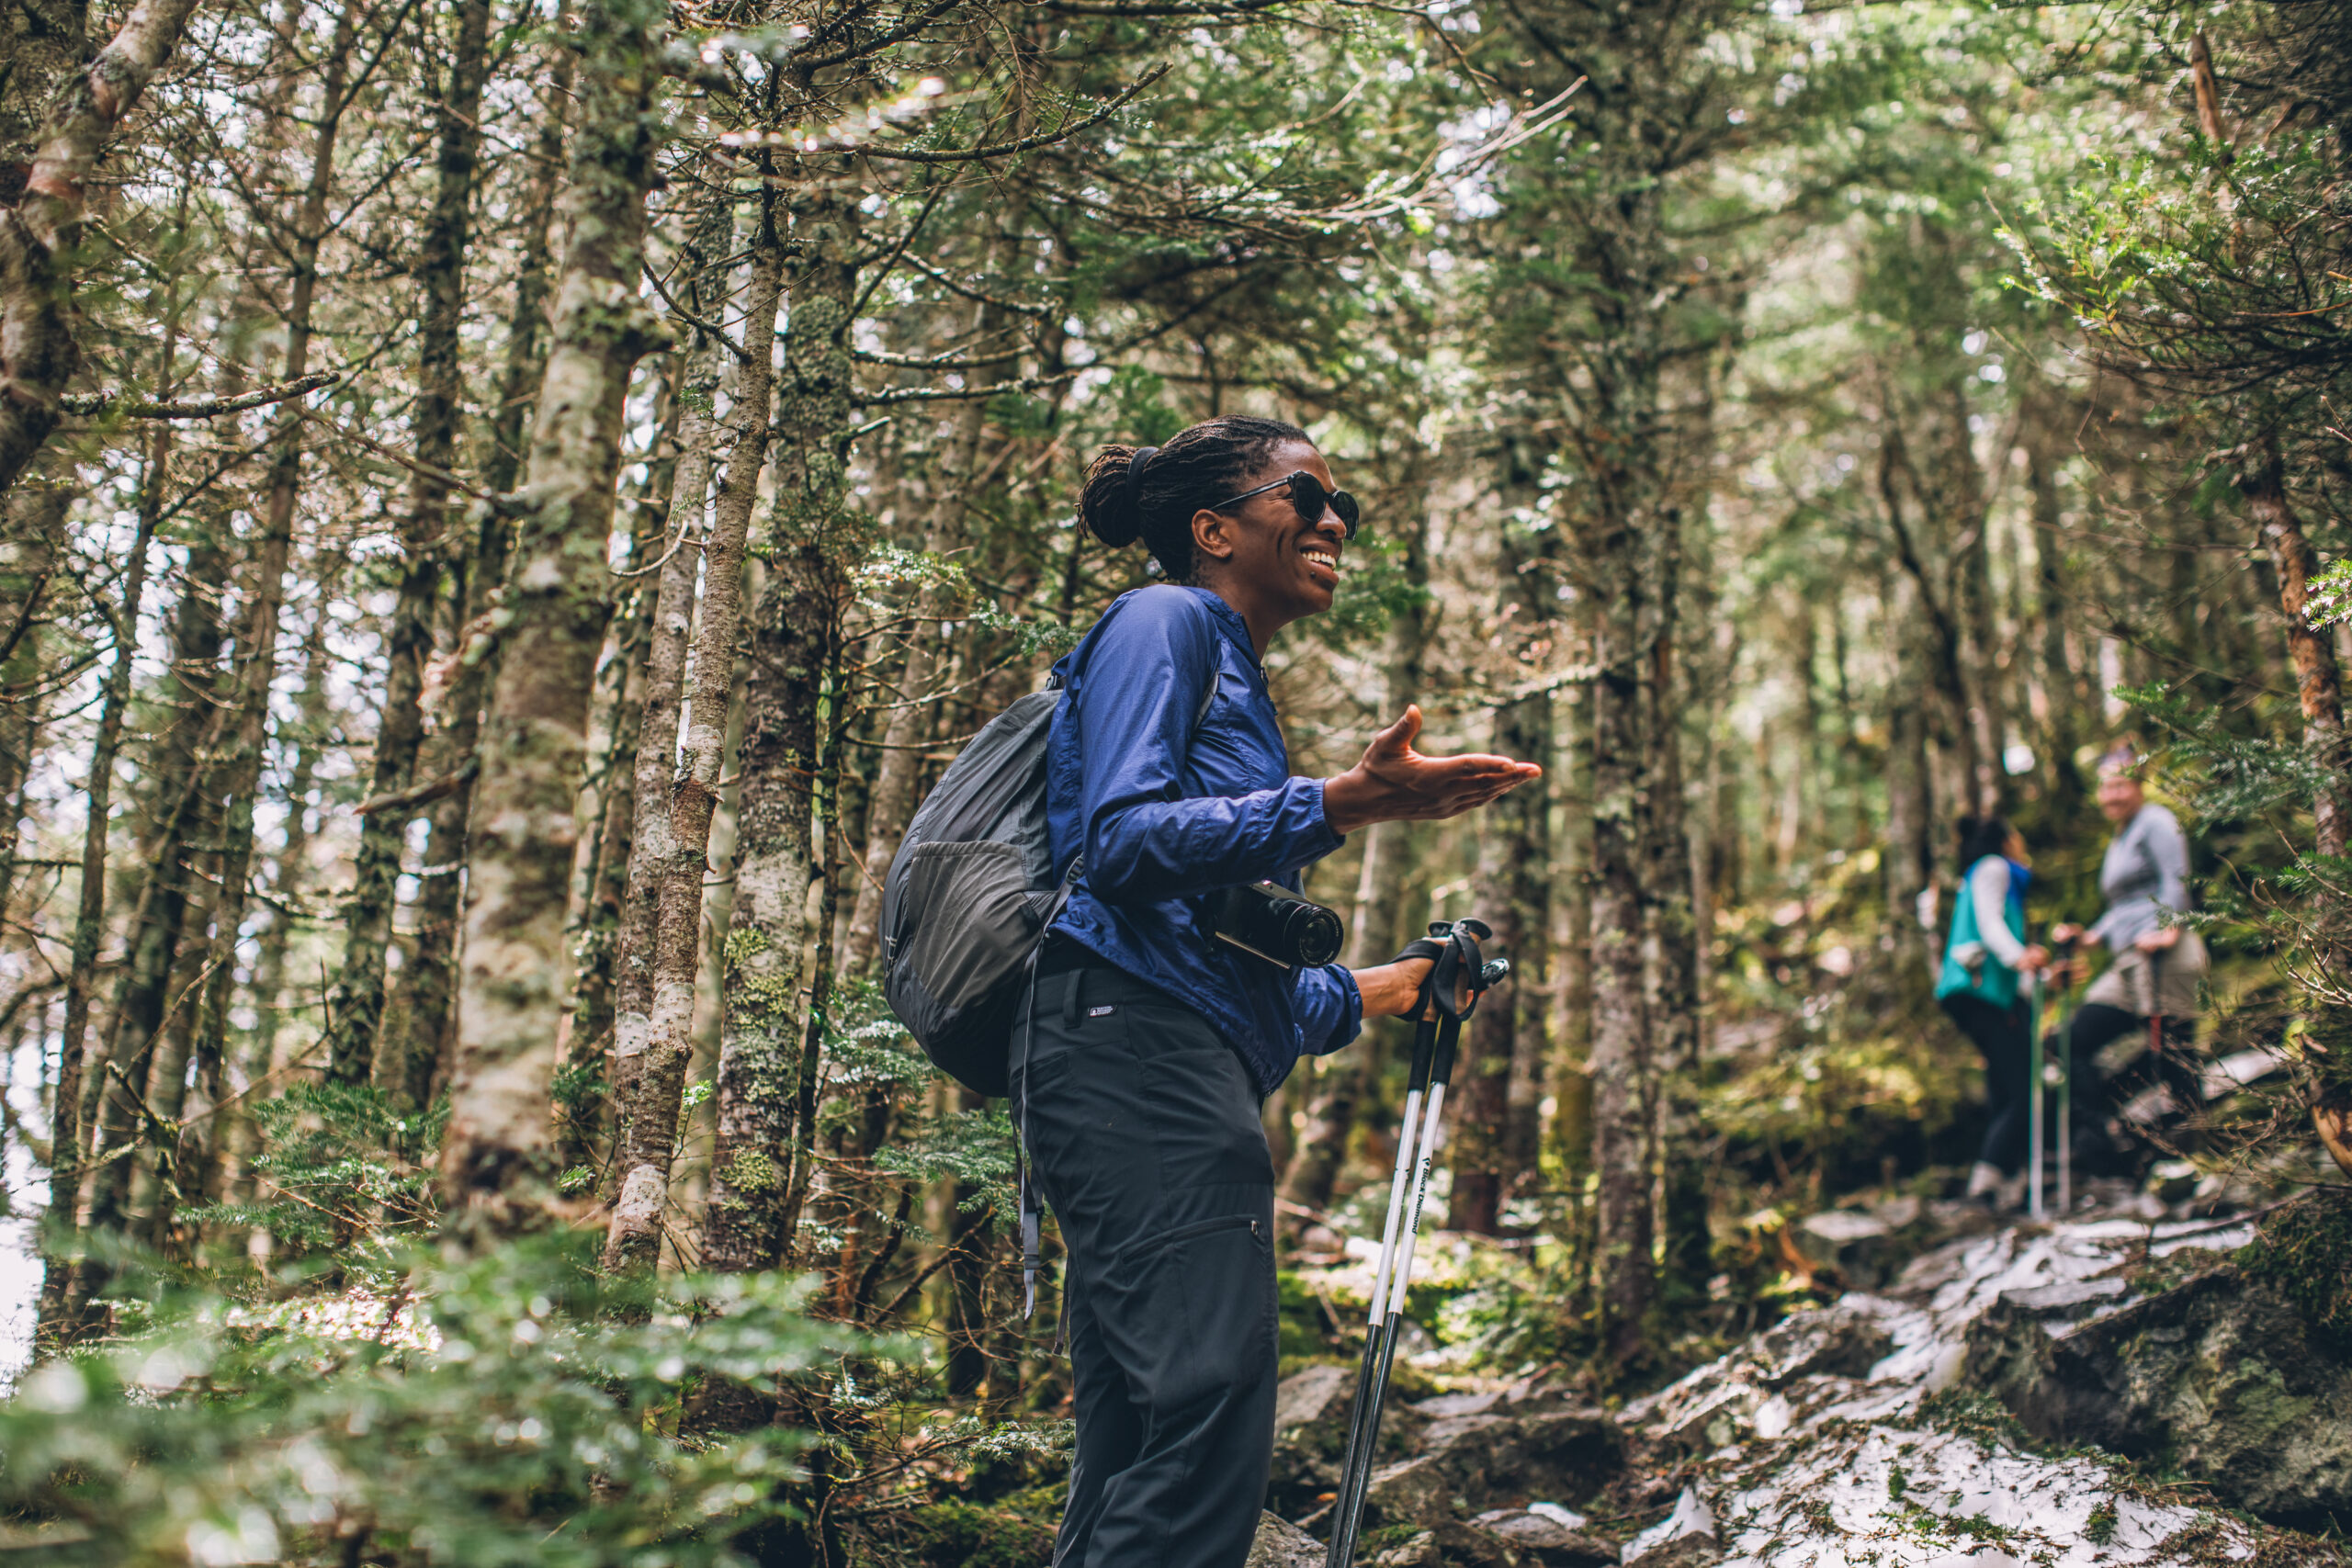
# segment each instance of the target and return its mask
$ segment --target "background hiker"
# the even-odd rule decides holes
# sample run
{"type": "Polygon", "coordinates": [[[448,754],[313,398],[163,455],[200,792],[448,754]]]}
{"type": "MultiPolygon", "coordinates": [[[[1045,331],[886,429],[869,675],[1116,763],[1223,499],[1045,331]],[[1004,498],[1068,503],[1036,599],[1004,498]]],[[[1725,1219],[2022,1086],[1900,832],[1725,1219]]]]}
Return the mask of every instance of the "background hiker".
{"type": "MultiPolygon", "coordinates": [[[[2128,745],[2109,750],[2099,765],[2098,800],[2102,812],[2120,828],[2105,852],[2099,882],[2108,908],[2089,929],[2062,924],[2052,932],[2055,940],[2107,948],[2115,958],[2090,987],[2068,1030],[2068,1048],[2076,1070],[2076,1104],[2088,1132],[2098,1128],[2098,1104],[2113,1103],[2130,1089],[2163,1083],[2177,1111],[2187,1112],[2199,1105],[2198,1074],[2188,1056],[2209,955],[2196,931],[2166,920],[2189,909],[2188,843],[2177,818],[2167,807],[2147,800],[2140,777],[2141,760],[2128,745]],[[2128,1036],[2133,1043],[2125,1060],[2102,1075],[2095,1064],[2103,1048],[2128,1036]]],[[[2094,1157],[2108,1158],[2112,1147],[2101,1135],[2094,1157]]]]}
{"type": "Polygon", "coordinates": [[[2028,1148],[2030,1033],[2026,1005],[2020,996],[2020,974],[2047,966],[2044,949],[2026,943],[2023,894],[2030,878],[2027,849],[2020,835],[2001,818],[1968,818],[1958,823],[1962,886],[1936,992],[1937,1001],[1984,1055],[1989,1118],[1966,1189],[1970,1199],[2001,1201],[2000,1187],[2023,1166],[2028,1148]]]}
{"type": "Polygon", "coordinates": [[[1356,766],[1331,779],[1293,778],[1261,659],[1283,626],[1331,606],[1358,511],[1301,429],[1280,422],[1228,416],[1191,426],[1159,448],[1106,447],[1091,466],[1080,508],[1087,527],[1114,547],[1141,537],[1167,581],[1123,595],[1057,668],[1066,689],[1047,751],[1048,817],[1056,865],[1083,855],[1083,873],[1041,956],[1032,1011],[1014,1035],[1013,1099],[1040,1184],[1069,1248],[1066,1301],[1077,1428],[1076,1462],[1053,1561],[1065,1568],[1241,1564],[1255,1531],[1271,1460],[1277,1366],[1272,1171],[1259,1108],[1304,1053],[1331,1052],[1353,1039],[1363,1017],[1410,1011],[1428,960],[1349,971],[1335,964],[1285,969],[1214,940],[1208,924],[1221,890],[1265,879],[1287,885],[1355,830],[1382,820],[1449,818],[1489,802],[1541,769],[1492,755],[1431,759],[1414,752],[1418,709],[1380,733],[1356,766]]]}

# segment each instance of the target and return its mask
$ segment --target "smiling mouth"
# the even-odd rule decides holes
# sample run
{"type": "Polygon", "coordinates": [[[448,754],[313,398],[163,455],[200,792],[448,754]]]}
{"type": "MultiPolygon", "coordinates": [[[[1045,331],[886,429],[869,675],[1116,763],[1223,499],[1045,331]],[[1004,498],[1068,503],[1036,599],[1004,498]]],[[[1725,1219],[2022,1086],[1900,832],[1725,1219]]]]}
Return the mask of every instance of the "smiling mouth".
{"type": "Polygon", "coordinates": [[[1339,558],[1330,552],[1317,548],[1301,551],[1305,559],[1311,564],[1322,566],[1337,576],[1341,572],[1339,558]]]}

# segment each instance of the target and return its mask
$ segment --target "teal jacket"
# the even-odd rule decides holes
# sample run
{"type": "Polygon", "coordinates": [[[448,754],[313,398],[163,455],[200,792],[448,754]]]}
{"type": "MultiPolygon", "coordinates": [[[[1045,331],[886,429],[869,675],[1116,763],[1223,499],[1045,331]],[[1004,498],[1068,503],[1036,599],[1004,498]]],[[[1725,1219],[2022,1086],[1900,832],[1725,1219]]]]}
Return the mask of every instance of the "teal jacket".
{"type": "MultiPolygon", "coordinates": [[[[2001,962],[1984,945],[1981,934],[1983,916],[1975,907],[1971,877],[1964,877],[1956,899],[1953,922],[1934,996],[1939,999],[1956,994],[1970,995],[2004,1010],[2015,1005],[2018,988],[2018,973],[2001,962]],[[1961,955],[1973,950],[1975,962],[1963,964],[1961,955]]],[[[2005,860],[2009,872],[2008,891],[1997,919],[2021,942],[2025,936],[2024,893],[2030,874],[2027,867],[2005,860]]]]}

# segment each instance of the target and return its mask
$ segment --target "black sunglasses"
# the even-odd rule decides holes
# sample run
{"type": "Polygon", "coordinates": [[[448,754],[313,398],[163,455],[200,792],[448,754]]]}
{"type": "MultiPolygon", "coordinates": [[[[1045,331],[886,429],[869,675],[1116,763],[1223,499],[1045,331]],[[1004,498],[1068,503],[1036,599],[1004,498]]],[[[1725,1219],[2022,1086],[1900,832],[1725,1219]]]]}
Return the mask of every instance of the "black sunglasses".
{"type": "Polygon", "coordinates": [[[1211,506],[1207,510],[1222,513],[1240,502],[1284,486],[1290,486],[1290,498],[1300,518],[1310,525],[1319,522],[1327,510],[1336,513],[1344,525],[1346,540],[1353,541],[1360,526],[1360,506],[1356,498],[1345,491],[1328,491],[1313,474],[1299,470],[1211,506]]]}

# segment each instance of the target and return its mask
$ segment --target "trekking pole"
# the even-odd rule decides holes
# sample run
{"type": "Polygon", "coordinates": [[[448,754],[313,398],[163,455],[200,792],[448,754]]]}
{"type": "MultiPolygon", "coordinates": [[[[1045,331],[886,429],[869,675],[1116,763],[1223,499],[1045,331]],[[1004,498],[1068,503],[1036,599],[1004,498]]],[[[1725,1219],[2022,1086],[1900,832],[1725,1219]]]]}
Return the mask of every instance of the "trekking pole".
{"type": "Polygon", "coordinates": [[[2066,1005],[2071,997],[2073,983],[2072,969],[2073,938],[2055,945],[2062,965],[2059,995],[2058,1056],[2053,1065],[2057,1092],[2055,1146],[2057,1208],[2062,1216],[2072,1213],[2071,1127],[2071,1095],[2073,1073],[2070,1010],[2066,1005]]]}
{"type": "Polygon", "coordinates": [[[2033,1221],[2040,1222],[2044,1216],[2043,1196],[2044,1053],[2041,1031],[2042,976],[2038,970],[2030,976],[2030,1101],[2029,1214],[2033,1221]]]}
{"type": "MultiPolygon", "coordinates": [[[[1509,973],[1507,961],[1484,962],[1477,943],[1493,933],[1482,922],[1464,919],[1445,931],[1445,945],[1423,989],[1420,1013],[1435,1008],[1438,1017],[1418,1136],[1408,1131],[1416,1155],[1392,1260],[1385,1247],[1370,1308],[1365,1353],[1327,1555],[1327,1568],[1348,1568],[1352,1562],[1377,1447],[1380,1419],[1400,1333],[1410,1272],[1443,1105],[1462,1022],[1474,1011],[1481,994],[1509,973]],[[1456,987],[1467,989],[1467,999],[1456,1004],[1456,987]]],[[[1396,1221],[1399,1206],[1393,1190],[1391,1215],[1396,1221]]],[[[1400,1152],[1399,1173],[1408,1165],[1400,1152]]]]}
{"type": "MultiPolygon", "coordinates": [[[[1343,1517],[1356,1490],[1360,1458],[1367,1473],[1369,1447],[1364,1430],[1372,1412],[1371,1391],[1375,1381],[1385,1303],[1412,1167],[1423,1099],[1428,1092],[1439,1023],[1430,1004],[1430,987],[1425,979],[1415,1010],[1415,1036],[1391,1189],[1372,1293],[1368,1329],[1353,1401],[1334,1519],[1343,1517]]],[[[1408,946],[1398,959],[1426,956],[1441,961],[1448,949],[1442,940],[1419,940],[1408,946]]],[[[1438,922],[1430,926],[1431,939],[1450,936],[1451,923],[1438,922]]],[[[1331,1551],[1340,1551],[1340,1532],[1334,1528],[1331,1551]]],[[[1345,1559],[1334,1554],[1332,1563],[1344,1563],[1345,1559]]]]}

